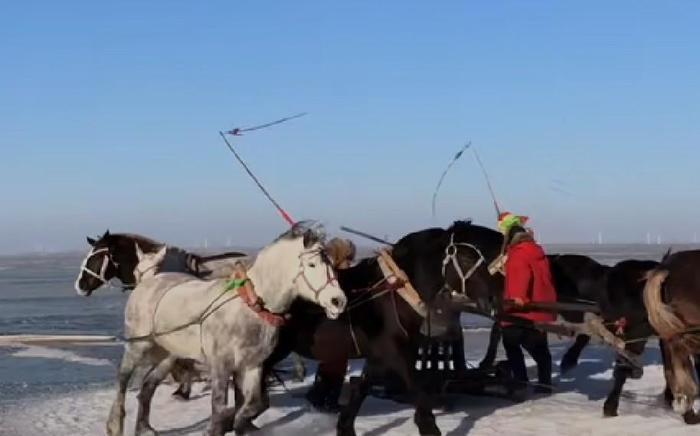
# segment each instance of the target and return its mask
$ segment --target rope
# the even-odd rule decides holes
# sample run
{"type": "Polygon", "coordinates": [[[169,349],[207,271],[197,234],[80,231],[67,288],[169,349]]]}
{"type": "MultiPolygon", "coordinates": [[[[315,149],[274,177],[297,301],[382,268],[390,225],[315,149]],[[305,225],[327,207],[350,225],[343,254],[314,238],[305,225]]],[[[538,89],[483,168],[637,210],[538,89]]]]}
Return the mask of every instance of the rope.
{"type": "Polygon", "coordinates": [[[489,176],[481,160],[479,155],[474,147],[472,150],[477,162],[481,169],[485,179],[489,191],[493,202],[494,207],[496,212],[497,218],[500,216],[500,208],[497,201],[494,190],[491,184],[489,176]]]}

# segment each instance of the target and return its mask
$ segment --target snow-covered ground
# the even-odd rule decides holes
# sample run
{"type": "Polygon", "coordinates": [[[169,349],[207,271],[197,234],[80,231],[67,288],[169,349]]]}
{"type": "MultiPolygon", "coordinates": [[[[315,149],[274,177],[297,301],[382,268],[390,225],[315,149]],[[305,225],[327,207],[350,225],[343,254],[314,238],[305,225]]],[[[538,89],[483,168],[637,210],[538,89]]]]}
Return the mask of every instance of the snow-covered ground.
{"type": "MultiPolygon", "coordinates": [[[[658,349],[648,349],[643,379],[629,381],[621,400],[620,416],[616,418],[602,418],[602,405],[610,385],[610,352],[599,347],[592,347],[586,351],[579,367],[565,377],[556,379],[557,391],[550,397],[535,397],[521,404],[491,398],[466,396],[455,398],[448,410],[436,409],[437,422],[444,435],[636,435],[697,435],[700,429],[684,425],[681,420],[663,405],[660,395],[664,385],[662,370],[658,362],[658,349]]],[[[28,436],[40,435],[71,436],[104,434],[104,425],[114,394],[110,387],[45,398],[28,400],[0,414],[0,434],[28,436]]],[[[272,407],[256,421],[264,435],[298,435],[309,436],[334,434],[335,417],[317,413],[309,409],[302,397],[311,379],[303,383],[287,383],[291,393],[276,386],[271,394],[272,407]]],[[[197,386],[189,403],[171,398],[172,386],[163,386],[157,391],[153,409],[152,422],[161,435],[201,435],[206,427],[210,408],[210,397],[197,386]]],[[[364,405],[356,425],[357,433],[372,436],[418,434],[411,418],[413,411],[405,406],[370,397],[364,405]]],[[[137,392],[132,391],[128,394],[126,434],[133,435],[137,392]]],[[[563,345],[557,344],[552,347],[556,359],[561,353],[563,345]]]]}

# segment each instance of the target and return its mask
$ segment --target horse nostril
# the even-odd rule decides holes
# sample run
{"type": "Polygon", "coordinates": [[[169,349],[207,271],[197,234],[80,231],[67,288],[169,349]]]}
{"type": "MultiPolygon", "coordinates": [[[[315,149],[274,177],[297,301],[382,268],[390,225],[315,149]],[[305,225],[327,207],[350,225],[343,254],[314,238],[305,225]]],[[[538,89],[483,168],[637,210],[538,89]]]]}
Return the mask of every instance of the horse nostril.
{"type": "Polygon", "coordinates": [[[335,297],[333,297],[330,301],[333,306],[338,307],[339,307],[341,303],[339,298],[335,297]]]}

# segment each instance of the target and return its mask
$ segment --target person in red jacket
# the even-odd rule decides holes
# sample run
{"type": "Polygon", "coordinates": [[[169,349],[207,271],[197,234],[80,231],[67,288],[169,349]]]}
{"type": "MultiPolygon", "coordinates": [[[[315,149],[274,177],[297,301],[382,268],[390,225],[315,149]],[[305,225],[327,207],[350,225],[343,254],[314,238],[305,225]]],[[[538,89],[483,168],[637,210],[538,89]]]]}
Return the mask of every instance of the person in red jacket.
{"type": "MultiPolygon", "coordinates": [[[[527,218],[507,213],[500,216],[499,227],[504,234],[507,257],[505,265],[505,284],[504,301],[519,306],[532,302],[540,302],[551,303],[556,302],[557,298],[548,260],[542,247],[535,242],[532,232],[525,228],[527,218]]],[[[523,383],[522,389],[526,388],[528,377],[522,348],[526,349],[537,364],[538,380],[539,384],[534,391],[540,393],[551,393],[551,381],[552,361],[546,334],[525,324],[503,322],[503,344],[515,379],[523,383]]],[[[542,323],[554,321],[556,316],[552,313],[536,312],[515,312],[510,315],[519,317],[534,323],[542,323]]]]}

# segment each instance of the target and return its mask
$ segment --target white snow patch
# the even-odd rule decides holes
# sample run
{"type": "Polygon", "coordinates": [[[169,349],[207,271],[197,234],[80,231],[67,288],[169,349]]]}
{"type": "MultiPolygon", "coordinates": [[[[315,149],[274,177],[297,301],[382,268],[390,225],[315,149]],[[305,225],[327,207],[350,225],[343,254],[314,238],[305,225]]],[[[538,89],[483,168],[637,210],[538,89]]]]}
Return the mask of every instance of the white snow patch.
{"type": "Polygon", "coordinates": [[[92,358],[79,355],[70,351],[39,346],[27,346],[11,354],[12,357],[41,358],[63,360],[63,361],[95,366],[111,366],[112,364],[109,360],[105,359],[92,358]]]}

